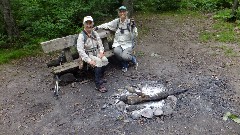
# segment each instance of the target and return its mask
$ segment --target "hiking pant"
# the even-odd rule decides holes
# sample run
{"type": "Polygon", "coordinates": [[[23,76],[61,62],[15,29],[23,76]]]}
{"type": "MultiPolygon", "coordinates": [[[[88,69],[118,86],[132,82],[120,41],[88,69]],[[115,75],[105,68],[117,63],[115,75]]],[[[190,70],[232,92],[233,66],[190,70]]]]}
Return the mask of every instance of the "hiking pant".
{"type": "Polygon", "coordinates": [[[124,51],[121,46],[117,46],[119,47],[115,47],[113,50],[115,56],[121,61],[131,61],[132,59],[132,47],[126,48],[124,51]]]}
{"type": "Polygon", "coordinates": [[[94,71],[95,69],[95,84],[97,89],[100,88],[100,84],[101,72],[101,67],[95,67],[94,71]]]}
{"type": "Polygon", "coordinates": [[[95,67],[94,71],[95,73],[95,84],[97,89],[99,89],[102,84],[101,83],[101,79],[103,78],[106,66],[105,68],[105,66],[103,67],[95,67]]]}

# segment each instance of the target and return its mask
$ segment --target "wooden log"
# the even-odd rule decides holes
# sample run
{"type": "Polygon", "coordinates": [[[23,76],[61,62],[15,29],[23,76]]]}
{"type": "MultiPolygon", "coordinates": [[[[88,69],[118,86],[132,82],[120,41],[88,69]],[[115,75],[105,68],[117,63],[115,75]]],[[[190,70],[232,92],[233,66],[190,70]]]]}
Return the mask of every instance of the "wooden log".
{"type": "Polygon", "coordinates": [[[166,98],[171,95],[177,95],[185,92],[189,89],[185,89],[183,90],[169,91],[165,91],[157,94],[154,96],[145,95],[143,94],[145,96],[133,95],[129,95],[125,97],[122,97],[119,99],[126,103],[132,105],[145,102],[150,101],[158,101],[166,98]]]}

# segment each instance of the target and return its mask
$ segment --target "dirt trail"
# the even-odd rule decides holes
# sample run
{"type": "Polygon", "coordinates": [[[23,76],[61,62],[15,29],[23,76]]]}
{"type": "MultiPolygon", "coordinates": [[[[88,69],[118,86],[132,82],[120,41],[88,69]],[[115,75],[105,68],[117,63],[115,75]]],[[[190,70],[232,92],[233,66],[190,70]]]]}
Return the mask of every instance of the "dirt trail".
{"type": "MultiPolygon", "coordinates": [[[[83,84],[78,82],[61,87],[61,97],[57,100],[53,98],[52,86],[52,74],[45,64],[50,57],[46,56],[28,58],[17,61],[12,64],[0,65],[0,134],[56,134],[103,135],[138,135],[179,134],[183,135],[190,134],[200,135],[207,134],[227,135],[226,134],[236,135],[240,134],[240,125],[230,120],[223,121],[222,116],[228,111],[240,116],[240,70],[239,57],[226,57],[222,51],[214,48],[222,43],[202,43],[198,41],[200,31],[210,29],[212,20],[201,17],[170,15],[154,15],[143,19],[137,16],[138,30],[148,29],[149,33],[139,38],[136,52],[139,62],[139,68],[136,72],[131,66],[127,73],[122,73],[120,69],[114,64],[110,64],[106,73],[108,81],[107,86],[110,92],[102,94],[94,90],[93,76],[83,77],[91,81],[83,84]],[[177,107],[172,115],[167,116],[155,117],[151,119],[142,118],[138,120],[127,121],[125,115],[110,107],[104,107],[112,94],[120,88],[129,85],[140,83],[147,81],[158,81],[162,83],[169,89],[190,89],[185,93],[177,96],[178,100],[177,107]]],[[[231,46],[240,47],[236,44],[231,44],[231,46]]]]}

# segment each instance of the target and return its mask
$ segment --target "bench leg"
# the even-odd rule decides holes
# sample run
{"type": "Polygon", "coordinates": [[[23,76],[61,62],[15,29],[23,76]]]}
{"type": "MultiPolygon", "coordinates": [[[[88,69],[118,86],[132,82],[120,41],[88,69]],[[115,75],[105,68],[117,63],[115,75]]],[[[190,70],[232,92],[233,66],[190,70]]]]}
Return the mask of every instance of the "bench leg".
{"type": "Polygon", "coordinates": [[[56,76],[55,74],[54,79],[54,84],[55,82],[54,91],[54,97],[58,98],[59,94],[59,89],[60,91],[59,84],[59,80],[60,80],[57,74],[56,76]]]}

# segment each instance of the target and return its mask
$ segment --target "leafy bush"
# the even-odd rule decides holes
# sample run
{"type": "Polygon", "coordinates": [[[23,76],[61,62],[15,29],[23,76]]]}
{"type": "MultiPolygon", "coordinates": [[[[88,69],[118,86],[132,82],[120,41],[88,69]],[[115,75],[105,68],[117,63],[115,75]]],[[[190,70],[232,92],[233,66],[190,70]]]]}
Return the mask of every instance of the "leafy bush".
{"type": "Polygon", "coordinates": [[[180,0],[137,0],[139,1],[135,1],[134,5],[134,9],[138,11],[169,11],[178,9],[180,4],[180,0]]]}
{"type": "Polygon", "coordinates": [[[66,0],[44,0],[38,1],[16,0],[13,4],[15,11],[22,11],[20,12],[15,12],[16,19],[22,35],[26,36],[33,39],[40,38],[50,39],[77,33],[81,30],[82,24],[82,20],[84,16],[89,15],[93,16],[94,20],[99,20],[105,17],[114,12],[112,12],[117,2],[110,0],[94,0],[85,2],[82,0],[64,1],[66,0]]]}
{"type": "Polygon", "coordinates": [[[213,17],[215,19],[219,19],[226,20],[230,18],[231,18],[231,14],[232,10],[230,9],[225,9],[223,10],[217,11],[213,17]]]}
{"type": "Polygon", "coordinates": [[[233,0],[182,0],[180,6],[181,8],[186,9],[194,10],[209,11],[215,11],[221,9],[227,8],[231,8],[233,0]]]}

